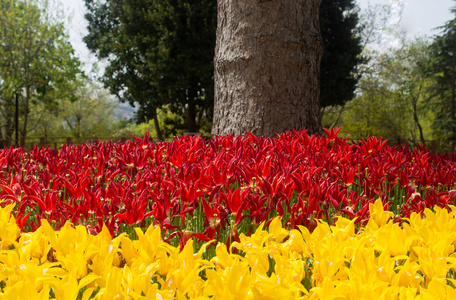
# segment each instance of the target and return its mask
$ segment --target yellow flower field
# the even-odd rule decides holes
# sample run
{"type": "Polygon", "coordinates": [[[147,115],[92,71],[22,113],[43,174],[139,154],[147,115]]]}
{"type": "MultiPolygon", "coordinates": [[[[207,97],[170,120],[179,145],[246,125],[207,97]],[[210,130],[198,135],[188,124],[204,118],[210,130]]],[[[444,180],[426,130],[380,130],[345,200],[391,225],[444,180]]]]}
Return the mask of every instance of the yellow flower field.
{"type": "Polygon", "coordinates": [[[68,223],[58,231],[54,231],[49,223],[43,220],[40,228],[32,233],[21,233],[12,214],[13,205],[0,209],[0,299],[251,299],[443,299],[456,299],[455,279],[456,207],[451,207],[450,211],[436,207],[434,212],[426,208],[423,217],[415,213],[400,225],[391,221],[392,213],[383,210],[382,204],[380,199],[369,207],[371,217],[366,227],[357,228],[352,220],[339,218],[334,227],[321,221],[311,234],[305,227],[289,231],[283,228],[280,219],[274,219],[266,230],[264,223],[250,236],[241,235],[239,243],[233,243],[230,250],[223,244],[216,245],[216,257],[206,260],[202,258],[205,249],[213,245],[205,244],[197,254],[193,252],[193,240],[189,241],[182,251],[162,241],[160,228],[151,227],[145,232],[136,227],[137,240],[131,240],[126,234],[113,238],[106,228],[96,236],[90,235],[85,227],[68,223]]]}

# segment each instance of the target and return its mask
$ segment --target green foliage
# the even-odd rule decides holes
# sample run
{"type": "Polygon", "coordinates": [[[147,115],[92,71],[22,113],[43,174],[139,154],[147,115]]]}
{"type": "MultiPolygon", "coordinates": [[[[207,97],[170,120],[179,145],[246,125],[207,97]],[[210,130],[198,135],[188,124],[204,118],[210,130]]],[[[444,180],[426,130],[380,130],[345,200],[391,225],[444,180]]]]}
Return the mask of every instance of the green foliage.
{"type": "MultiPolygon", "coordinates": [[[[454,57],[456,54],[456,18],[449,21],[439,29],[442,30],[441,34],[436,36],[431,46],[433,59],[432,72],[435,77],[435,83],[433,86],[436,98],[436,103],[437,112],[436,117],[432,125],[435,133],[443,138],[448,139],[456,140],[456,124],[455,111],[454,88],[455,78],[454,74],[456,65],[456,61],[454,57]]],[[[456,13],[455,9],[451,10],[456,13]]]]}
{"type": "Polygon", "coordinates": [[[88,11],[86,18],[89,23],[89,33],[84,39],[89,49],[96,53],[99,58],[105,58],[109,61],[104,76],[104,84],[123,101],[140,104],[137,114],[137,120],[151,120],[157,118],[157,108],[167,104],[175,105],[184,114],[188,130],[197,131],[197,112],[200,108],[206,111],[206,117],[210,118],[213,104],[213,59],[215,43],[216,15],[217,1],[213,0],[186,1],[180,0],[122,0],[104,1],[84,0],[88,11]]]}
{"type": "MultiPolygon", "coordinates": [[[[431,60],[429,44],[426,40],[418,39],[412,42],[404,42],[403,47],[391,50],[371,58],[371,67],[365,71],[360,81],[357,96],[346,104],[345,108],[341,115],[339,125],[343,125],[341,133],[354,139],[366,138],[368,136],[379,136],[389,139],[391,143],[414,145],[437,138],[433,132],[431,126],[432,120],[435,116],[432,89],[434,78],[430,70],[432,61],[431,60]]],[[[337,116],[337,112],[333,109],[331,114],[327,114],[323,121],[325,125],[331,124],[337,116]]]]}
{"type": "MultiPolygon", "coordinates": [[[[213,106],[213,59],[215,43],[217,0],[200,0],[196,1],[180,0],[85,0],[89,33],[84,39],[89,49],[97,54],[99,58],[107,59],[108,63],[103,80],[106,86],[123,101],[140,104],[136,116],[139,122],[156,119],[158,113],[157,109],[169,103],[167,110],[172,109],[174,113],[183,116],[186,131],[210,132],[213,106]]],[[[321,26],[326,47],[322,62],[322,86],[321,101],[322,105],[341,104],[352,98],[357,81],[354,71],[361,60],[360,55],[361,50],[360,39],[355,31],[359,19],[352,0],[324,1],[321,5],[321,26]]],[[[181,119],[167,120],[166,124],[175,124],[176,128],[170,131],[163,127],[163,136],[172,135],[184,129],[181,119]]]]}
{"type": "Polygon", "coordinates": [[[32,104],[32,111],[42,116],[36,121],[37,125],[29,132],[29,137],[44,138],[44,142],[52,145],[54,142],[63,143],[66,141],[65,137],[72,137],[74,142],[81,142],[93,139],[104,138],[111,138],[121,125],[122,120],[119,120],[114,117],[114,110],[117,104],[111,95],[96,82],[91,82],[86,77],[82,77],[74,81],[74,97],[61,100],[57,106],[51,108],[41,103],[32,104]],[[62,139],[55,140],[58,136],[62,139]]]}
{"type": "Polygon", "coordinates": [[[106,86],[123,101],[127,101],[133,104],[137,102],[142,106],[148,104],[155,109],[163,103],[159,96],[163,91],[159,89],[160,76],[161,72],[159,63],[155,68],[149,68],[149,60],[158,61],[156,49],[162,47],[155,20],[148,20],[144,17],[149,13],[147,1],[140,6],[137,0],[129,3],[137,5],[137,11],[128,9],[128,1],[95,1],[87,0],[86,5],[88,12],[85,17],[88,21],[89,34],[83,38],[89,49],[97,54],[100,59],[106,59],[108,63],[103,80],[106,86]],[[146,37],[134,33],[132,28],[124,26],[122,22],[131,22],[136,19],[138,26],[149,32],[150,36],[146,37]]]}
{"type": "Polygon", "coordinates": [[[124,119],[119,122],[117,127],[112,134],[112,138],[116,140],[125,139],[129,139],[133,136],[140,137],[145,137],[146,132],[150,132],[150,137],[153,139],[157,137],[156,132],[153,123],[153,121],[145,122],[138,124],[131,121],[133,120],[126,120],[124,119]]]}
{"type": "Polygon", "coordinates": [[[397,23],[391,21],[391,5],[376,6],[370,8],[361,15],[360,35],[364,46],[363,57],[367,59],[358,68],[360,78],[357,87],[356,96],[345,104],[334,105],[325,107],[322,123],[323,126],[342,126],[341,134],[354,139],[365,138],[370,135],[380,136],[389,139],[391,143],[407,144],[413,146],[419,143],[434,144],[428,141],[439,140],[444,141],[451,138],[452,124],[451,92],[454,37],[453,33],[454,22],[446,23],[445,35],[436,37],[434,41],[423,39],[407,40],[401,32],[397,30],[397,23]],[[390,42],[386,45],[385,38],[390,42]],[[385,46],[379,50],[379,45],[385,46]]]}
{"type": "Polygon", "coordinates": [[[356,68],[363,60],[361,56],[362,49],[360,36],[357,32],[358,20],[359,22],[358,14],[355,10],[355,0],[322,0],[320,8],[320,25],[325,48],[321,63],[321,98],[320,102],[322,107],[326,107],[332,105],[342,105],[347,101],[353,98],[358,78],[356,68]]]}
{"type": "Polygon", "coordinates": [[[0,138],[5,146],[11,143],[14,130],[14,119],[15,93],[20,94],[20,137],[23,142],[29,131],[35,128],[43,115],[42,111],[54,109],[62,99],[72,99],[74,92],[72,82],[80,72],[80,62],[74,55],[74,50],[69,42],[63,23],[56,20],[60,17],[60,11],[51,11],[49,2],[45,0],[16,1],[12,0],[0,0],[0,131],[0,138]],[[31,109],[40,106],[39,110],[31,109]]]}
{"type": "MultiPolygon", "coordinates": [[[[161,108],[157,109],[157,113],[159,125],[162,132],[162,137],[166,140],[172,140],[173,137],[182,135],[187,132],[187,130],[184,117],[179,113],[175,113],[173,109],[171,109],[170,105],[165,105],[161,108]]],[[[136,123],[126,120],[122,120],[119,124],[117,129],[115,129],[112,135],[114,139],[118,139],[123,138],[127,139],[132,136],[143,137],[148,131],[151,138],[158,141],[159,139],[153,120],[147,120],[146,122],[136,123]]],[[[204,136],[210,137],[210,126],[202,123],[200,127],[200,132],[204,136]]]]}
{"type": "Polygon", "coordinates": [[[116,103],[110,94],[105,90],[101,88],[97,82],[90,82],[86,79],[77,87],[76,101],[63,101],[59,107],[58,114],[59,119],[63,119],[62,129],[66,129],[70,136],[77,138],[109,137],[116,121],[113,118],[114,110],[116,103]]]}
{"type": "MultiPolygon", "coordinates": [[[[342,130],[354,138],[364,138],[368,135],[382,136],[389,139],[394,143],[405,143],[412,145],[427,143],[431,140],[444,141],[456,139],[456,128],[454,94],[453,90],[455,81],[454,70],[456,63],[454,53],[456,53],[456,18],[441,26],[442,32],[431,41],[420,39],[412,41],[401,40],[401,45],[380,51],[366,49],[371,61],[362,67],[363,74],[359,84],[357,96],[346,105],[338,123],[337,109],[332,107],[324,118],[325,125],[342,125],[342,130]]],[[[396,42],[400,38],[396,35],[396,42]]],[[[440,149],[447,151],[447,147],[440,149]]],[[[370,33],[373,28],[368,28],[370,33]]],[[[364,36],[373,36],[368,34],[364,36]]]]}
{"type": "Polygon", "coordinates": [[[409,115],[405,99],[400,94],[389,90],[383,86],[375,86],[376,82],[365,83],[376,87],[365,92],[358,96],[353,100],[347,103],[347,108],[346,112],[342,117],[343,131],[350,137],[356,139],[365,138],[368,136],[380,136],[386,138],[395,143],[403,143],[407,141],[408,136],[407,129],[410,124],[409,115]]]}

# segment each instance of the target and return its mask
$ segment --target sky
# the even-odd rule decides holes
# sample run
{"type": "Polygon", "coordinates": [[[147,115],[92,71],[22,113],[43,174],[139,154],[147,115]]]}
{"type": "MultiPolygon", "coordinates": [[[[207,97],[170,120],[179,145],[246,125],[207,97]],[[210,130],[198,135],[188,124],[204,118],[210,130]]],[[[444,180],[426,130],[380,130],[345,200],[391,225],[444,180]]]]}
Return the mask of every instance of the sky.
{"type": "Polygon", "coordinates": [[[357,4],[360,6],[361,10],[366,9],[369,5],[382,4],[386,4],[390,3],[400,11],[402,3],[403,6],[402,11],[402,17],[399,24],[400,29],[406,32],[410,37],[427,35],[428,36],[432,36],[440,32],[432,29],[444,25],[446,21],[450,20],[454,17],[450,11],[450,9],[456,5],[456,1],[452,0],[357,0],[357,4]]]}
{"type": "MultiPolygon", "coordinates": [[[[434,30],[437,26],[442,26],[448,21],[454,17],[450,11],[452,7],[456,6],[456,0],[357,0],[357,4],[362,11],[373,5],[380,4],[387,4],[391,3],[395,13],[392,17],[392,22],[399,21],[398,15],[401,15],[399,25],[399,29],[405,31],[408,37],[426,36],[431,37],[434,35],[439,34],[439,30],[434,30]]],[[[69,31],[70,37],[70,41],[75,48],[77,54],[85,65],[86,71],[90,71],[91,65],[97,61],[96,57],[89,52],[82,40],[87,31],[84,16],[84,0],[59,0],[63,5],[64,9],[72,18],[71,25],[69,31]]]]}

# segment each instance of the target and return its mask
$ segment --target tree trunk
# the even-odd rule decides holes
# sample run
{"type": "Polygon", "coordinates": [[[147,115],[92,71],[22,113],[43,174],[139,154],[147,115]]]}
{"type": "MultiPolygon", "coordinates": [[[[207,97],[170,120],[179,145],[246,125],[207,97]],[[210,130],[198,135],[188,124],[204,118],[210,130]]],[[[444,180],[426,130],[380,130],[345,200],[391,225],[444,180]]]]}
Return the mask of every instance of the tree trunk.
{"type": "Polygon", "coordinates": [[[278,133],[293,129],[307,129],[310,134],[321,133],[319,94],[320,62],[323,52],[323,47],[319,25],[319,10],[320,0],[218,0],[218,22],[215,61],[215,96],[213,134],[220,135],[234,134],[239,135],[250,131],[256,135],[273,136],[278,133]]]}
{"type": "MultiPolygon", "coordinates": [[[[13,134],[15,131],[15,113],[16,108],[12,98],[8,98],[7,102],[5,104],[5,108],[6,112],[5,119],[6,126],[5,127],[5,146],[8,147],[12,145],[13,143],[12,138],[13,140],[13,134]]],[[[19,146],[19,140],[15,140],[16,146],[19,146]]]]}
{"type": "Polygon", "coordinates": [[[418,128],[420,136],[420,140],[423,145],[425,145],[425,141],[422,127],[419,121],[417,109],[417,105],[418,99],[414,99],[412,101],[414,102],[412,103],[413,109],[413,118],[415,123],[418,128]]]}
{"type": "Polygon", "coordinates": [[[159,121],[156,107],[155,110],[155,112],[153,116],[154,124],[157,135],[157,139],[160,141],[164,141],[164,139],[159,123],[159,121]]]}
{"type": "Polygon", "coordinates": [[[193,102],[189,102],[191,103],[188,103],[187,114],[187,128],[188,132],[192,132],[193,133],[198,131],[196,120],[196,106],[193,102]]]}
{"type": "Polygon", "coordinates": [[[32,92],[30,86],[26,86],[25,91],[25,95],[23,111],[22,115],[23,121],[23,126],[21,131],[20,129],[20,145],[21,147],[25,147],[25,143],[27,135],[28,119],[30,111],[30,107],[31,97],[32,92]]]}

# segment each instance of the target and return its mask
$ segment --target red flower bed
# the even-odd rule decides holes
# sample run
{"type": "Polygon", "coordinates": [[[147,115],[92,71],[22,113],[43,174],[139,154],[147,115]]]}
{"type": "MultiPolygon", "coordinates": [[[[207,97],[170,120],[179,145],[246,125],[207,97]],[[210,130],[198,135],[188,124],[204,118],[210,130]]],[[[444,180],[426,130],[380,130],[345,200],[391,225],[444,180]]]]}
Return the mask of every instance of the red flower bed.
{"type": "Polygon", "coordinates": [[[354,145],[337,137],[337,128],[326,131],[328,137],[310,136],[304,131],[285,133],[273,139],[260,137],[249,134],[240,137],[220,136],[207,140],[197,137],[177,137],[171,142],[149,143],[148,135],[143,139],[136,138],[134,142],[86,144],[75,146],[63,146],[58,151],[47,148],[34,148],[29,151],[19,148],[0,149],[0,199],[4,199],[3,205],[17,201],[17,222],[22,230],[35,230],[44,217],[58,229],[67,221],[87,226],[92,233],[100,232],[105,223],[113,236],[124,231],[130,232],[132,225],[148,226],[152,223],[163,228],[164,237],[183,244],[192,237],[206,241],[213,239],[229,243],[238,239],[239,233],[250,233],[259,224],[280,215],[286,227],[293,229],[302,224],[311,230],[316,226],[316,218],[333,222],[337,215],[357,217],[357,222],[365,222],[368,217],[368,204],[379,198],[397,218],[408,217],[414,211],[420,212],[435,205],[442,207],[453,204],[456,193],[454,189],[456,173],[455,154],[432,154],[422,147],[418,150],[411,150],[405,147],[389,147],[383,140],[372,137],[354,145]]]}

